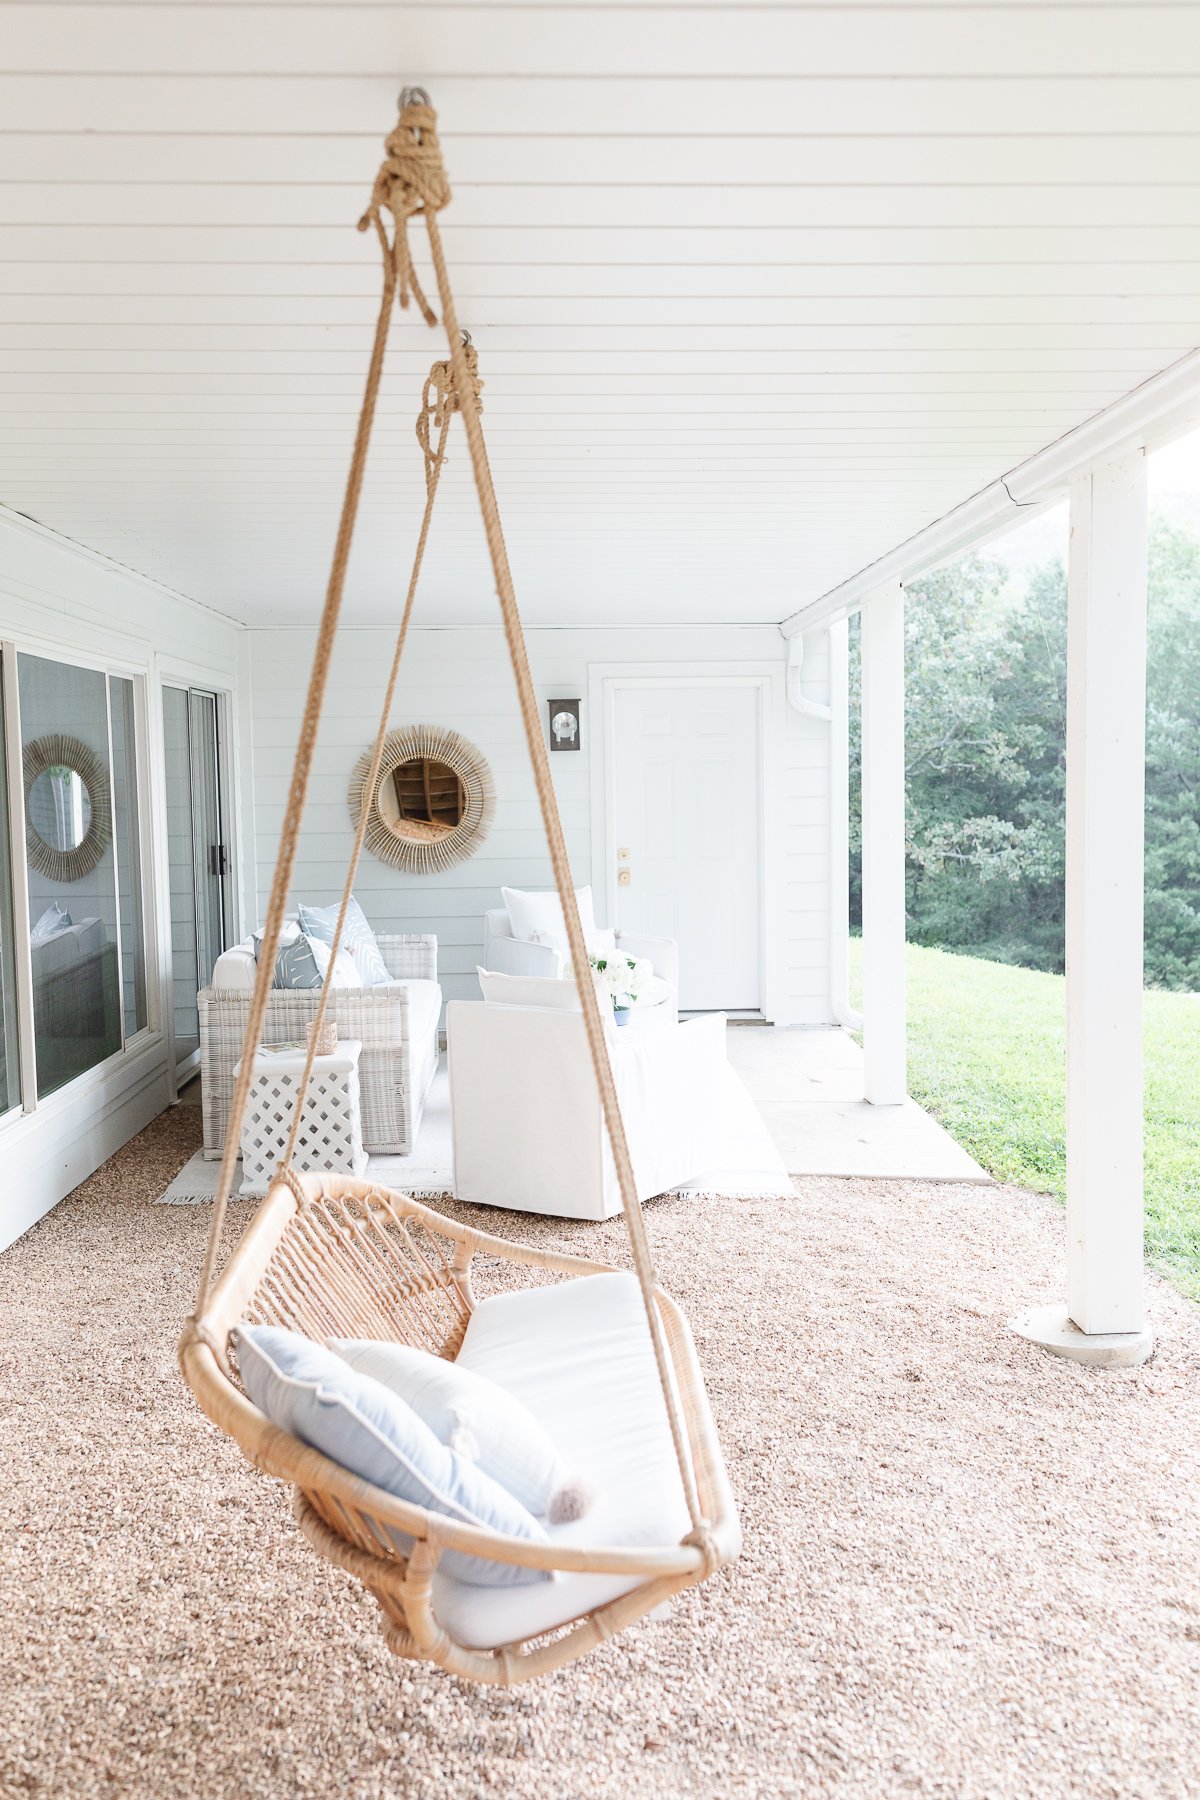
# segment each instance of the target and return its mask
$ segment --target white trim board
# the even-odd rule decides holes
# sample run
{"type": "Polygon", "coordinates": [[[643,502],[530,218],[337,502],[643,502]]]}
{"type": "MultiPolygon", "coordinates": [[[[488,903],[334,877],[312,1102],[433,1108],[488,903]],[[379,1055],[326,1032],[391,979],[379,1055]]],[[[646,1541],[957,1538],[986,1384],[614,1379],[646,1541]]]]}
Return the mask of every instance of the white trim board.
{"type": "Polygon", "coordinates": [[[616,896],[614,823],[612,813],[615,747],[612,713],[616,691],[629,687],[752,687],[758,691],[759,794],[761,863],[759,872],[761,988],[763,1015],[768,1022],[787,1022],[781,975],[782,937],[778,900],[782,880],[779,858],[781,811],[777,777],[786,701],[786,668],[782,662],[733,663],[717,666],[710,663],[601,663],[588,666],[588,706],[582,729],[592,732],[589,771],[591,822],[591,883],[606,920],[615,917],[616,896]]]}

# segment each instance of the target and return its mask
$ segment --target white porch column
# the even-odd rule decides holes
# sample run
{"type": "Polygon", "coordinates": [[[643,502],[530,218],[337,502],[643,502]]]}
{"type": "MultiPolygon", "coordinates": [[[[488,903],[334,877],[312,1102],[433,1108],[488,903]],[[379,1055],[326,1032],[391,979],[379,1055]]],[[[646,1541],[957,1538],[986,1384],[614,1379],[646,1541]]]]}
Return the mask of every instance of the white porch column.
{"type": "Polygon", "coordinates": [[[852,1030],[862,1029],[863,1019],[849,1004],[849,909],[848,622],[844,619],[830,623],[827,634],[830,676],[829,779],[829,938],[830,1008],[834,1020],[852,1030]]]}
{"type": "Polygon", "coordinates": [[[1140,451],[1077,479],[1071,487],[1068,622],[1066,829],[1067,1129],[1067,1306],[1039,1308],[1012,1323],[1023,1335],[1078,1360],[1125,1367],[1144,1360],[1153,1346],[1143,1313],[1143,1095],[1142,1072],[1144,770],[1147,548],[1146,458],[1140,451]]]}
{"type": "Polygon", "coordinates": [[[862,609],[862,816],[864,1088],[866,1101],[879,1105],[901,1104],[906,1096],[905,873],[904,608],[902,587],[896,582],[868,598],[862,609]]]}

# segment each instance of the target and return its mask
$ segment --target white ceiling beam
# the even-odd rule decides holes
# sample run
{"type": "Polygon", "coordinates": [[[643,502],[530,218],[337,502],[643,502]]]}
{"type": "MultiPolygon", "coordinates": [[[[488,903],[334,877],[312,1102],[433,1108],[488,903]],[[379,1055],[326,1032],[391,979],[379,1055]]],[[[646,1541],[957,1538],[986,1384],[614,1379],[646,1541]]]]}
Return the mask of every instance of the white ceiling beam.
{"type": "Polygon", "coordinates": [[[1063,497],[1073,481],[1088,470],[1140,447],[1151,447],[1200,426],[1200,353],[1198,349],[1137,387],[1108,408],[1014,468],[1005,475],[843,583],[785,618],[779,627],[786,638],[848,614],[891,581],[906,582],[1012,526],[1020,516],[1055,503],[1063,497]]]}

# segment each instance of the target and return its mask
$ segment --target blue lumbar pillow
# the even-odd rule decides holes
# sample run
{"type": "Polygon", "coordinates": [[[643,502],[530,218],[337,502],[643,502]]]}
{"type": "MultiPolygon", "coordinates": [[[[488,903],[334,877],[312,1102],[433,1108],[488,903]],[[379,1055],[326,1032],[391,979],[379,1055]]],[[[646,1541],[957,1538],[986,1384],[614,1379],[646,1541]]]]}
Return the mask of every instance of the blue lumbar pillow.
{"type": "MultiPolygon", "coordinates": [[[[350,954],[356,966],[363,985],[368,986],[390,982],[392,978],[382,957],[376,936],[356,899],[351,897],[348,904],[341,948],[350,954]]],[[[339,906],[310,907],[300,903],[298,910],[301,931],[309,937],[332,946],[339,906]]]]}
{"type": "MultiPolygon", "coordinates": [[[[518,1500],[471,1462],[443,1444],[416,1413],[378,1380],[357,1371],[332,1351],[288,1329],[241,1324],[236,1333],[238,1366],[250,1399],[271,1422],[371,1484],[400,1499],[459,1521],[537,1543],[549,1542],[545,1530],[518,1500]]],[[[446,1550],[439,1566],[461,1581],[490,1586],[516,1585],[552,1579],[551,1573],[446,1550]]],[[[381,1526],[403,1555],[411,1550],[413,1540],[392,1527],[381,1526]]]]}

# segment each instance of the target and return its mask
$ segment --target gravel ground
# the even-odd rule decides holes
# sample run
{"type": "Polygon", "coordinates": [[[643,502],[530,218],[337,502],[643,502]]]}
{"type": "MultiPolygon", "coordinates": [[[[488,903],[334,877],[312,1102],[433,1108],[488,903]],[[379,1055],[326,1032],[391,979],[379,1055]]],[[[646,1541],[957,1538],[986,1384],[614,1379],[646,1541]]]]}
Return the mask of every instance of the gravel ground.
{"type": "MultiPolygon", "coordinates": [[[[303,1546],[280,1487],[255,1474],[197,1411],[175,1373],[172,1341],[191,1300],[208,1210],[150,1204],[199,1139],[194,1108],[166,1114],[2,1258],[0,1619],[0,1794],[244,1799],[511,1796],[526,1800],[636,1800],[643,1796],[1146,1796],[1200,1795],[1200,1312],[1163,1286],[1152,1289],[1158,1353],[1141,1371],[1105,1375],[1049,1359],[1003,1330],[1008,1312],[1061,1292],[1062,1216],[1047,1203],[1013,1189],[857,1181],[809,1181],[788,1201],[655,1202],[651,1227],[664,1283],[684,1300],[696,1331],[747,1533],[742,1561],[678,1602],[670,1622],[643,1624],[575,1668],[513,1693],[474,1688],[388,1656],[361,1592],[303,1546]]],[[[510,1220],[544,1239],[619,1255],[620,1227],[510,1220]]]]}

